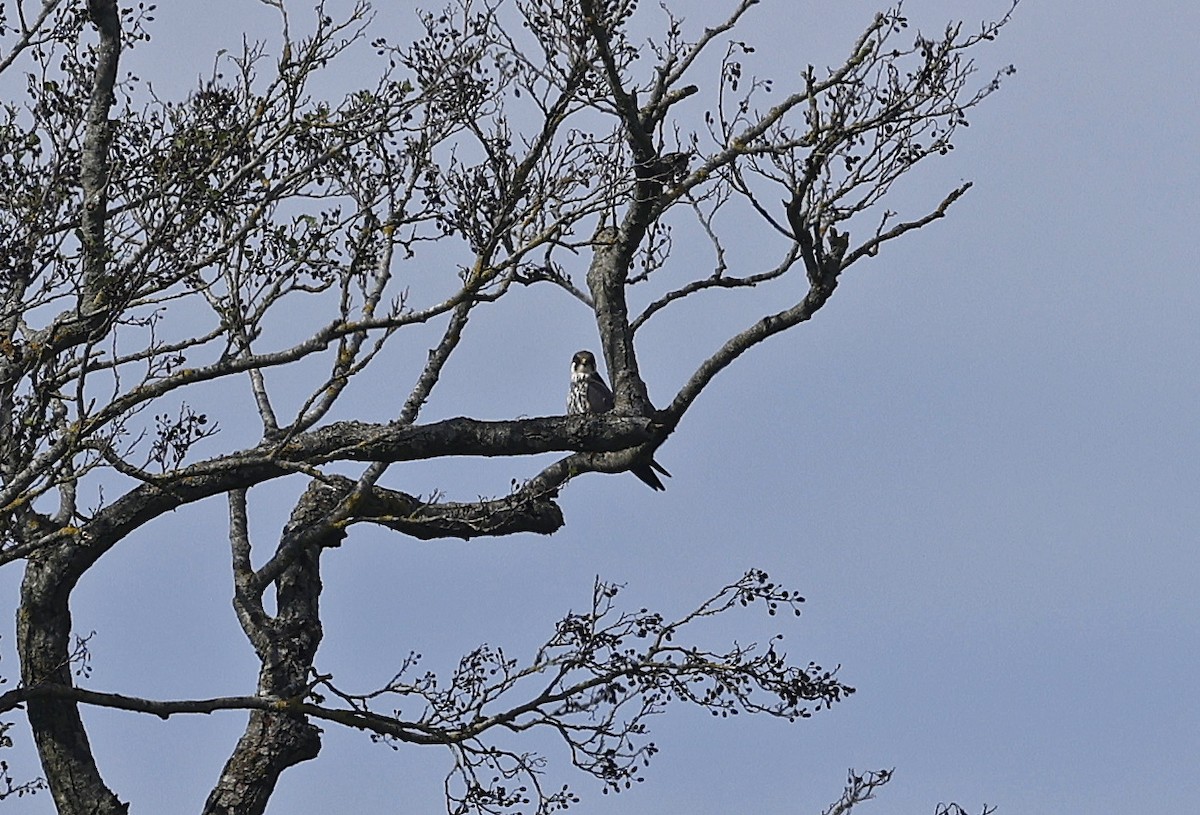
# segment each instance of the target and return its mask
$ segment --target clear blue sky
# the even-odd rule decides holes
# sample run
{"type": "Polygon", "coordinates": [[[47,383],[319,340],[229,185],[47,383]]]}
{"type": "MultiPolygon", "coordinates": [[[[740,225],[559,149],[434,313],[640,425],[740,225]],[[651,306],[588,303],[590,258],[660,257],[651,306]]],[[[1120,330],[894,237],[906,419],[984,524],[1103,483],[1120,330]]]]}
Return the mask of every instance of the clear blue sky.
{"type": "MultiPolygon", "coordinates": [[[[851,270],[819,318],[753,352],[718,378],[657,457],[675,476],[659,495],[629,477],[585,476],[563,493],[568,526],[551,538],[419,543],[364,529],[326,559],[326,637],[319,663],[363,691],[384,680],[411,648],[438,670],[483,640],[524,655],[568,608],[585,605],[594,575],[628,584],[628,602],[678,614],[754,565],[808,597],[806,613],[796,624],[749,614],[723,624],[714,639],[764,640],[780,629],[794,658],[836,665],[859,692],[832,711],[795,725],[744,716],[729,722],[677,708],[652,723],[660,752],[641,786],[613,800],[559,763],[551,779],[578,782],[582,813],[818,813],[839,794],[846,769],[896,768],[896,778],[864,812],[931,813],[938,801],[998,805],[1000,814],[1191,812],[1200,798],[1200,710],[1193,691],[1200,672],[1200,423],[1200,279],[1196,265],[1199,112],[1191,85],[1200,74],[1200,5],[1178,2],[1072,4],[1025,1],[1001,39],[978,55],[985,70],[1013,61],[1019,72],[972,119],[949,160],[911,177],[897,199],[912,206],[934,201],[963,177],[976,185],[946,218],[851,270]]],[[[83,582],[75,603],[78,630],[96,630],[91,688],[169,697],[252,692],[256,668],[232,614],[222,504],[192,508],[120,546],[83,582]]],[[[473,333],[424,418],[465,415],[495,418],[561,412],[569,356],[597,342],[586,312],[535,293],[498,306],[471,326],[473,333]]],[[[242,714],[172,721],[87,710],[104,778],[141,813],[197,811],[244,722],[242,714]]],[[[447,755],[430,748],[389,751],[358,734],[327,731],[322,758],[286,772],[270,812],[438,812],[447,755]]],[[[760,69],[787,85],[784,66],[840,56],[876,7],[869,3],[766,1],[752,13],[745,38],[759,45],[760,69]]],[[[660,404],[728,332],[765,311],[764,300],[713,301],[641,335],[642,371],[660,404]]],[[[160,7],[155,41],[137,50],[143,77],[170,70],[176,82],[206,72],[215,48],[236,46],[235,3],[224,14],[160,7]]],[[[452,499],[504,491],[510,478],[533,475],[537,462],[457,462],[394,469],[387,484],[418,493],[450,488],[452,499]]],[[[934,29],[969,5],[974,16],[1002,12],[1004,3],[909,0],[913,23],[934,29]]],[[[19,728],[9,764],[31,772],[28,732],[19,728]]],[[[49,813],[48,793],[6,805],[6,813],[49,813]]],[[[6,675],[15,673],[10,621],[3,632],[6,675]]],[[[711,263],[701,251],[682,246],[673,262],[711,263]]],[[[383,381],[377,419],[400,397],[383,381]]],[[[6,599],[15,593],[15,569],[0,576],[6,599]]],[[[261,518],[258,539],[268,541],[278,519],[261,518]]]]}

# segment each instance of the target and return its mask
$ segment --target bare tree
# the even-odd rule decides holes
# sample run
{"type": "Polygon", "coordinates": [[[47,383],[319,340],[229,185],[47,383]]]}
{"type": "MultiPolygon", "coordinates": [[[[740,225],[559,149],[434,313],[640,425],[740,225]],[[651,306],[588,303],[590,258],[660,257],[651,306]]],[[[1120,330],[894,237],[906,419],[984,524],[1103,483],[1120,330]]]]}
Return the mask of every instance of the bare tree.
{"type": "MultiPolygon", "coordinates": [[[[553,533],[565,523],[557,495],[577,475],[643,467],[715,376],[753,346],[814,316],[851,265],[944,215],[970,184],[945,191],[924,211],[903,216],[887,208],[889,190],[920,163],[951,150],[955,134],[1005,71],[975,83],[974,48],[997,35],[1012,11],[972,29],[956,22],[930,38],[910,31],[900,6],[875,15],[835,68],[808,71],[783,92],[742,68],[749,47],[729,35],[758,0],[736,0],[726,16],[697,31],[663,9],[661,31],[647,43],[633,33],[634,0],[472,2],[420,15],[418,36],[403,46],[375,36],[366,5],[294,21],[282,0],[263,0],[279,13],[279,38],[221,57],[211,77],[184,99],[171,101],[120,69],[123,51],[147,44],[154,6],[119,9],[114,0],[0,4],[0,73],[27,96],[0,109],[0,260],[4,282],[0,320],[0,565],[24,564],[18,619],[19,684],[0,698],[0,711],[24,709],[59,813],[120,813],[128,808],[104,782],[79,712],[81,704],[158,715],[245,710],[250,720],[204,806],[204,813],[262,813],[282,771],[320,753],[319,723],[359,729],[382,741],[447,747],[453,759],[446,792],[450,812],[551,811],[577,800],[570,788],[549,780],[543,758],[496,739],[536,728],[559,736],[574,766],[618,790],[635,781],[657,746],[648,740],[647,717],[671,702],[799,719],[852,693],[829,669],[790,662],[775,642],[715,651],[686,643],[693,627],[745,604],[798,612],[800,598],[754,569],[679,618],[618,608],[618,587],[598,582],[587,610],[566,615],[527,663],[485,646],[465,656],[451,678],[421,672],[415,657],[401,658],[394,679],[368,695],[351,693],[318,669],[322,554],[363,522],[421,539],[553,533]],[[88,645],[73,630],[69,600],[79,579],[107,552],[172,509],[224,495],[236,615],[262,666],[254,696],[152,700],[75,684],[88,645]],[[463,418],[421,424],[421,411],[477,309],[533,286],[553,287],[595,319],[616,400],[612,412],[494,422],[463,418]],[[802,285],[779,288],[778,309],[727,337],[661,409],[651,404],[635,351],[638,330],[699,292],[757,286],[786,277],[802,285]],[[392,464],[450,456],[510,457],[513,487],[488,500],[423,499],[382,485],[392,464]],[[438,332],[391,422],[357,422],[343,395],[365,370],[417,329],[438,332]],[[252,566],[250,489],[284,477],[308,483],[268,557],[252,566]],[[315,80],[368,41],[381,62],[378,79],[334,102],[314,90],[315,80]],[[715,264],[682,284],[661,285],[675,230],[709,243],[715,264]],[[759,229],[778,251],[752,267],[730,262],[725,237],[733,221],[759,229]],[[246,420],[215,415],[214,387],[226,381],[246,388],[258,410],[255,438],[245,439],[246,420]],[[626,295],[633,285],[661,286],[637,314],[626,295]],[[518,456],[563,453],[541,472],[530,472],[518,456]],[[279,395],[279,382],[309,383],[303,399],[279,395]]],[[[848,812],[891,775],[852,776],[833,812],[848,812]]],[[[11,779],[4,765],[0,797],[36,788],[11,779]]]]}

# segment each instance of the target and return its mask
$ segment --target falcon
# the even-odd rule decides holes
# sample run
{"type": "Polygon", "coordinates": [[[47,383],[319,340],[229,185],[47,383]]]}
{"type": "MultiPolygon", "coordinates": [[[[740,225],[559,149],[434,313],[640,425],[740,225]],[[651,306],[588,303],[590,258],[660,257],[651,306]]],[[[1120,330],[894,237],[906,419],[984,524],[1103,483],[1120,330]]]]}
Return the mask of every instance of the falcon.
{"type": "MultiPolygon", "coordinates": [[[[615,403],[612,391],[598,372],[594,355],[591,351],[581,350],[573,356],[571,364],[571,380],[567,403],[567,414],[572,415],[588,413],[604,413],[613,409],[615,403]]],[[[647,464],[635,464],[630,471],[644,483],[655,490],[665,490],[665,486],[655,471],[670,478],[670,473],[651,458],[647,464]]]]}

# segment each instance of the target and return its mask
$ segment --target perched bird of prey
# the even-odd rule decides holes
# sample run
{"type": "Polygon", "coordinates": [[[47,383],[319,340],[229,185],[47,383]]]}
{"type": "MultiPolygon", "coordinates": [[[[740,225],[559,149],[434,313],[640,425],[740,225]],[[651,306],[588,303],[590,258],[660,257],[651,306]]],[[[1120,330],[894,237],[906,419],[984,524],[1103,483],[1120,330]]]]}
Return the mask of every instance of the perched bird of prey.
{"type": "MultiPolygon", "coordinates": [[[[578,351],[573,357],[571,364],[571,380],[567,403],[567,415],[587,413],[604,413],[610,411],[615,405],[612,391],[598,372],[594,355],[589,350],[578,351]]],[[[637,464],[631,468],[631,472],[654,490],[665,490],[665,487],[655,471],[670,478],[670,473],[651,458],[647,464],[637,464]]]]}

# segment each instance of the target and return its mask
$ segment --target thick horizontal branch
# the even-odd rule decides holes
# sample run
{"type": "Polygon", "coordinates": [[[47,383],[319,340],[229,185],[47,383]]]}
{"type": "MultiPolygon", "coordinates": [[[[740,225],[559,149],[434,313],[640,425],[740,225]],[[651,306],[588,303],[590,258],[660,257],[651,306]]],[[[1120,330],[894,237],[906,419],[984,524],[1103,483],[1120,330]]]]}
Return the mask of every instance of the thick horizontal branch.
{"type": "Polygon", "coordinates": [[[549,535],[561,528],[565,521],[560,507],[550,497],[537,500],[522,495],[470,503],[445,502],[425,503],[411,496],[377,488],[369,501],[370,513],[378,513],[371,517],[364,516],[362,520],[369,521],[422,540],[450,538],[500,537],[522,532],[549,535]]]}
{"type": "MultiPolygon", "coordinates": [[[[375,523],[421,540],[448,538],[468,539],[486,536],[502,536],[524,532],[550,535],[564,525],[562,510],[553,500],[554,492],[538,494],[523,491],[497,499],[463,502],[426,501],[405,493],[375,486],[355,505],[351,521],[375,523]]],[[[331,485],[343,489],[347,495],[355,488],[352,479],[337,476],[328,480],[331,485]]]]}
{"type": "Polygon", "coordinates": [[[267,442],[247,451],[194,465],[169,475],[163,487],[150,483],[134,489],[98,515],[95,522],[107,517],[117,524],[126,515],[130,520],[147,512],[156,513],[231,489],[249,487],[296,471],[298,466],[310,466],[339,461],[401,462],[455,456],[516,456],[573,450],[595,452],[609,452],[635,446],[654,438],[649,419],[637,417],[591,416],[566,416],[507,421],[483,421],[459,417],[427,425],[400,425],[341,422],[310,431],[280,446],[267,442]]]}
{"type": "MultiPolygon", "coordinates": [[[[82,529],[72,531],[81,545],[76,566],[81,572],[116,542],[147,521],[187,504],[235,489],[243,489],[322,464],[338,461],[402,462],[453,456],[516,456],[565,451],[611,452],[641,445],[656,438],[650,418],[586,414],[582,416],[544,417],[510,421],[483,421],[459,417],[427,425],[404,425],[340,422],[310,431],[284,443],[266,441],[254,448],[187,467],[168,474],[159,482],[141,484],[96,514],[82,529]]],[[[40,542],[0,552],[0,564],[29,554],[40,542]]]]}
{"type": "Polygon", "coordinates": [[[651,422],[643,417],[592,416],[543,417],[506,421],[484,421],[460,417],[426,425],[383,425],[354,422],[336,423],[307,433],[284,445],[277,455],[279,459],[313,464],[339,460],[397,462],[456,456],[506,457],[569,450],[604,452],[623,449],[652,439],[651,422]]]}

